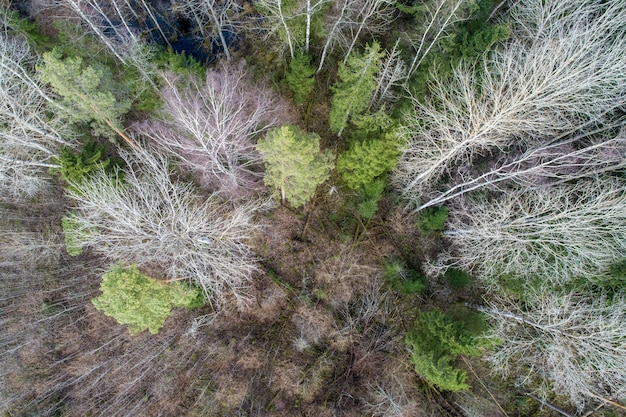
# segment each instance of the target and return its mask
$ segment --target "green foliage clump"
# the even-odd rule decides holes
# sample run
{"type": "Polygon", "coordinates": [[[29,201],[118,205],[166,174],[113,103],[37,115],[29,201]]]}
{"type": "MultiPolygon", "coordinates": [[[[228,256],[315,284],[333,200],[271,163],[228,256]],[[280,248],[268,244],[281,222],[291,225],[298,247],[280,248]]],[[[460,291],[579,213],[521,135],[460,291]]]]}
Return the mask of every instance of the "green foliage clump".
{"type": "Polygon", "coordinates": [[[64,234],[65,244],[66,249],[69,255],[73,256],[77,256],[83,253],[83,245],[81,244],[81,240],[78,235],[78,225],[73,219],[71,215],[63,217],[61,223],[64,234]]]}
{"type": "Polygon", "coordinates": [[[194,57],[185,53],[185,51],[179,53],[168,47],[159,49],[155,54],[153,62],[156,64],[159,69],[172,71],[182,75],[194,75],[202,77],[206,74],[206,67],[195,59],[194,57]]]}
{"type": "Polygon", "coordinates": [[[266,173],[264,179],[265,184],[272,188],[279,190],[283,201],[288,200],[294,207],[298,207],[309,201],[313,196],[318,185],[326,181],[333,166],[334,155],[329,151],[321,151],[320,146],[320,137],[315,133],[309,133],[294,125],[286,125],[279,128],[270,129],[265,138],[258,141],[257,148],[262,155],[266,165],[266,173]]]}
{"type": "Polygon", "coordinates": [[[316,70],[311,64],[311,56],[303,54],[298,54],[291,60],[286,77],[287,82],[290,89],[294,95],[294,102],[297,104],[303,104],[307,102],[313,91],[315,86],[315,79],[314,77],[316,70]]]}
{"type": "Polygon", "coordinates": [[[466,286],[471,280],[471,275],[465,271],[455,268],[448,268],[444,275],[447,279],[452,287],[452,288],[456,289],[460,289],[466,286]]]}
{"type": "Polygon", "coordinates": [[[90,122],[93,129],[98,133],[110,137],[114,136],[113,130],[120,129],[120,119],[131,108],[131,100],[126,96],[127,92],[123,85],[114,81],[111,71],[107,66],[96,63],[92,65],[86,65],[81,57],[63,57],[59,50],[55,49],[43,54],[43,65],[38,66],[41,77],[45,82],[49,83],[54,91],[61,96],[66,116],[70,120],[74,122],[90,122]]]}
{"type": "Polygon", "coordinates": [[[102,278],[101,288],[102,294],[92,300],[93,305],[106,315],[114,318],[121,324],[127,324],[130,334],[137,334],[147,329],[153,334],[157,334],[171,312],[172,307],[196,308],[204,304],[200,289],[193,289],[180,282],[169,284],[164,284],[140,272],[135,265],[125,268],[120,264],[112,267],[102,278]]]}
{"type": "Polygon", "coordinates": [[[371,183],[395,167],[400,153],[400,142],[399,137],[394,130],[394,121],[381,109],[378,113],[358,116],[353,118],[354,129],[351,129],[349,149],[338,157],[337,166],[337,171],[341,176],[344,183],[352,190],[358,190],[371,183]]]}
{"type": "Polygon", "coordinates": [[[612,279],[617,281],[626,282],[626,260],[625,260],[611,266],[609,269],[609,275],[612,279]]]}
{"type": "MultiPolygon", "coordinates": [[[[493,46],[506,40],[511,36],[511,27],[505,23],[499,23],[493,24],[489,22],[489,16],[495,5],[495,0],[480,0],[469,3],[471,18],[462,21],[457,24],[455,29],[449,36],[442,38],[439,51],[433,48],[425,58],[417,71],[413,75],[410,83],[414,97],[423,98],[428,95],[428,81],[434,74],[442,80],[452,75],[453,70],[462,61],[471,63],[482,56],[486,52],[493,48],[493,46]]],[[[407,8],[406,12],[418,16],[423,15],[428,9],[422,6],[414,8],[407,8]]]]}
{"type": "Polygon", "coordinates": [[[334,94],[331,103],[331,110],[329,116],[329,123],[332,132],[340,136],[351,118],[367,110],[370,104],[372,94],[376,87],[376,75],[381,66],[382,59],[385,55],[377,41],[366,46],[364,53],[356,53],[351,55],[346,63],[340,63],[338,74],[340,79],[332,89],[334,94]]]}
{"type": "Polygon", "coordinates": [[[422,232],[427,233],[441,231],[445,230],[445,224],[447,220],[448,216],[448,208],[445,206],[440,206],[438,207],[430,207],[423,210],[420,214],[418,221],[418,225],[422,232]]]}
{"type": "Polygon", "coordinates": [[[10,29],[25,36],[29,44],[37,50],[39,51],[52,49],[54,47],[55,43],[53,39],[42,32],[40,28],[34,21],[21,17],[17,11],[11,10],[7,10],[6,7],[3,11],[4,26],[10,29]]]}
{"type": "Polygon", "coordinates": [[[358,212],[361,217],[365,219],[371,219],[375,214],[378,208],[378,204],[382,196],[386,184],[384,180],[380,179],[364,185],[361,189],[360,196],[360,201],[358,204],[358,212]]]}
{"type": "Polygon", "coordinates": [[[354,190],[358,189],[371,182],[392,169],[396,166],[399,153],[397,143],[391,135],[385,135],[382,139],[363,141],[351,141],[349,150],[340,155],[337,162],[337,170],[348,187],[354,190]]]}
{"type": "Polygon", "coordinates": [[[64,180],[69,183],[78,184],[87,178],[89,174],[97,170],[106,169],[110,166],[110,159],[103,159],[103,153],[105,149],[105,145],[99,145],[92,141],[88,141],[77,154],[72,148],[64,148],[56,158],[56,163],[60,165],[59,172],[64,180]]]}
{"type": "Polygon", "coordinates": [[[422,292],[427,288],[423,278],[420,273],[410,268],[402,261],[395,259],[389,259],[384,262],[383,267],[385,281],[393,289],[403,295],[417,294],[422,292]]]}
{"type": "Polygon", "coordinates": [[[480,355],[480,344],[476,339],[459,321],[455,321],[451,316],[440,310],[435,309],[430,311],[420,313],[413,327],[406,335],[406,342],[412,352],[411,360],[417,373],[424,377],[426,381],[442,390],[458,392],[469,388],[466,380],[467,376],[465,371],[456,367],[454,363],[459,355],[476,356],[480,355]]]}

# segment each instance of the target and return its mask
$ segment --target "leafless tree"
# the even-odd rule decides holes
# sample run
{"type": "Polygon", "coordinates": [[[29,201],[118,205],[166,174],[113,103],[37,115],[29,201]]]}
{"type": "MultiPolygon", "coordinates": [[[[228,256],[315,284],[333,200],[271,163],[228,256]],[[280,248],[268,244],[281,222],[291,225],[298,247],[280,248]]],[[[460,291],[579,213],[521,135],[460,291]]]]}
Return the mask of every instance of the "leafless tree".
{"type": "Polygon", "coordinates": [[[434,187],[445,174],[453,172],[455,167],[469,165],[476,156],[507,149],[511,144],[529,149],[564,133],[579,134],[586,129],[593,130],[596,122],[603,122],[607,114],[624,104],[623,87],[626,82],[626,38],[621,20],[626,10],[626,4],[616,0],[599,4],[578,0],[564,2],[525,1],[514,10],[513,39],[503,49],[480,62],[483,68],[479,73],[467,64],[459,66],[449,82],[435,78],[433,84],[434,100],[430,103],[414,102],[416,111],[407,118],[407,135],[409,142],[400,161],[394,180],[407,199],[419,206],[422,195],[434,187]]]}
{"type": "Polygon", "coordinates": [[[227,31],[232,31],[234,23],[230,17],[234,15],[239,11],[240,6],[232,0],[225,0],[221,1],[213,0],[196,0],[190,1],[185,0],[175,3],[174,7],[181,10],[196,23],[204,41],[209,43],[214,39],[218,39],[221,45],[227,60],[231,59],[228,43],[224,34],[227,31]]]}
{"type": "Polygon", "coordinates": [[[387,55],[381,65],[381,67],[376,77],[376,87],[372,96],[372,100],[368,109],[376,111],[381,108],[386,102],[391,102],[398,97],[393,87],[400,87],[407,76],[407,72],[405,63],[400,57],[400,52],[398,48],[399,39],[395,44],[391,51],[387,51],[387,55]]]}
{"type": "Polygon", "coordinates": [[[320,61],[317,72],[320,72],[324,65],[326,58],[335,48],[339,47],[345,51],[344,62],[346,62],[353,49],[365,33],[374,35],[386,32],[395,19],[395,9],[392,2],[387,0],[339,0],[331,9],[326,20],[327,33],[321,54],[320,61]]]}
{"type": "Polygon", "coordinates": [[[125,63],[126,61],[124,44],[132,44],[136,42],[137,38],[135,34],[126,23],[126,12],[117,1],[112,1],[112,14],[105,5],[98,2],[98,0],[56,0],[58,6],[63,6],[68,8],[73,11],[78,18],[89,28],[89,32],[98,38],[107,49],[121,62],[125,63]],[[122,23],[114,23],[114,20],[122,23]]]}
{"type": "Polygon", "coordinates": [[[456,251],[452,258],[457,266],[469,269],[475,268],[485,282],[490,282],[501,274],[514,274],[523,278],[539,277],[549,281],[562,281],[577,277],[593,278],[626,255],[626,185],[622,179],[609,177],[580,180],[573,186],[569,184],[531,190],[508,190],[489,201],[463,204],[463,199],[459,200],[450,212],[446,234],[455,245],[456,251]]]}
{"type": "MultiPolygon", "coordinates": [[[[412,35],[408,36],[411,45],[414,50],[414,55],[408,68],[406,81],[413,75],[425,58],[441,39],[446,36],[454,24],[465,19],[467,14],[467,0],[437,0],[433,3],[424,4],[426,8],[425,21],[422,25],[417,25],[422,29],[418,36],[412,35]]],[[[403,87],[407,88],[406,82],[403,87]]]]}
{"type": "Polygon", "coordinates": [[[362,0],[351,3],[350,14],[347,27],[349,32],[347,36],[350,42],[348,46],[343,61],[345,65],[350,55],[357,43],[362,37],[364,33],[368,33],[372,35],[385,33],[396,18],[396,11],[393,1],[385,0],[362,0]]]}
{"type": "Polygon", "coordinates": [[[420,405],[408,395],[402,381],[396,377],[391,377],[389,381],[381,382],[368,386],[370,399],[365,402],[364,407],[368,414],[373,417],[403,417],[408,415],[415,416],[423,415],[420,409],[420,405]]]}
{"type": "Polygon", "coordinates": [[[537,387],[537,380],[541,381],[538,388],[545,390],[550,386],[555,393],[567,396],[581,411],[588,399],[600,396],[608,398],[623,391],[626,381],[626,329],[623,324],[626,317],[624,306],[626,300],[623,293],[594,295],[571,292],[557,294],[545,288],[533,291],[524,307],[510,303],[493,303],[487,307],[477,307],[489,316],[494,325],[492,332],[502,343],[489,358],[494,366],[494,370],[505,375],[521,374],[520,384],[532,383],[531,387],[537,387]]]}
{"type": "Polygon", "coordinates": [[[11,35],[7,28],[0,36],[0,183],[0,187],[7,196],[32,195],[44,188],[49,169],[57,166],[54,159],[61,147],[74,145],[73,138],[68,127],[56,115],[56,109],[44,84],[38,78],[33,69],[38,59],[30,50],[25,40],[11,35]]]}
{"type": "Polygon", "coordinates": [[[146,122],[136,126],[136,130],[157,143],[180,160],[183,167],[199,175],[203,185],[230,198],[248,196],[261,186],[261,172],[262,160],[255,146],[254,140],[268,129],[281,123],[287,113],[286,107],[272,90],[252,81],[241,66],[228,65],[208,72],[203,83],[192,77],[179,79],[170,73],[164,77],[166,86],[162,92],[164,107],[160,120],[146,122]]]}
{"type": "MultiPolygon", "coordinates": [[[[467,171],[459,170],[454,174],[452,185],[444,190],[435,190],[423,196],[423,200],[416,211],[429,207],[442,204],[476,190],[488,188],[495,189],[512,183],[526,188],[547,187],[620,170],[626,167],[626,129],[622,128],[616,133],[613,123],[603,126],[594,131],[571,135],[568,132],[519,153],[513,151],[496,158],[489,165],[486,171],[482,173],[475,168],[467,171]]],[[[617,125],[625,123],[618,120],[617,125]]]]}
{"type": "Polygon", "coordinates": [[[172,179],[168,159],[155,152],[140,151],[133,154],[120,152],[128,167],[113,177],[103,171],[98,172],[85,181],[71,184],[67,194],[76,202],[71,217],[75,225],[74,235],[80,244],[90,247],[107,258],[162,271],[165,279],[190,279],[202,287],[210,301],[220,306],[228,294],[234,295],[239,302],[246,302],[246,288],[252,272],[256,270],[255,258],[246,243],[257,228],[251,217],[259,207],[258,202],[243,203],[234,207],[212,195],[202,200],[190,185],[172,179]]]}
{"type": "Polygon", "coordinates": [[[278,34],[283,42],[282,48],[287,47],[290,57],[294,58],[298,50],[302,50],[305,54],[309,54],[310,50],[312,33],[312,25],[314,17],[319,13],[326,9],[331,0],[301,0],[294,2],[286,2],[283,0],[259,0],[256,4],[259,10],[264,14],[266,19],[264,24],[267,36],[278,34]]]}

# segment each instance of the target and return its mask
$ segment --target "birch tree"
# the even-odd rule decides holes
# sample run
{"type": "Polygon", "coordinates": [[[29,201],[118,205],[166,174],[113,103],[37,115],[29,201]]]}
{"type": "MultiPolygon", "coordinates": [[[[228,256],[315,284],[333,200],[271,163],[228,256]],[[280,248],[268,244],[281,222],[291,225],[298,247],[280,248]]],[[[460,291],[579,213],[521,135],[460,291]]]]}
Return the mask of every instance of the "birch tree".
{"type": "MultiPolygon", "coordinates": [[[[408,35],[413,57],[408,65],[406,81],[415,73],[431,50],[438,44],[441,39],[448,35],[450,30],[455,24],[465,19],[467,14],[466,10],[467,0],[437,0],[432,3],[427,3],[408,8],[404,6],[400,9],[419,17],[425,21],[417,26],[421,33],[408,35]]],[[[403,87],[407,88],[406,82],[403,87]]]]}
{"type": "Polygon", "coordinates": [[[602,293],[596,295],[571,292],[556,294],[545,288],[533,291],[524,307],[510,303],[501,304],[491,303],[488,307],[477,307],[489,316],[494,325],[492,333],[503,342],[488,358],[496,371],[504,375],[521,375],[518,383],[540,391],[544,397],[548,389],[559,395],[564,395],[581,411],[589,400],[600,396],[606,398],[622,394],[626,385],[626,330],[623,325],[626,315],[623,307],[626,300],[622,291],[614,294],[602,293]]]}
{"type": "Polygon", "coordinates": [[[282,40],[289,52],[289,56],[293,59],[299,51],[309,55],[311,44],[311,38],[315,32],[321,32],[321,22],[323,18],[322,14],[331,1],[329,0],[319,0],[315,1],[307,0],[261,0],[256,3],[257,9],[266,16],[267,20],[265,26],[268,36],[275,34],[282,40]]]}
{"type": "Polygon", "coordinates": [[[535,1],[519,3],[513,13],[513,40],[502,50],[481,61],[483,69],[479,72],[465,63],[455,69],[450,81],[433,80],[432,103],[414,101],[415,111],[406,118],[406,134],[409,140],[395,177],[395,183],[407,199],[418,206],[422,195],[434,187],[443,176],[454,172],[457,166],[469,166],[475,157],[516,145],[528,149],[567,132],[571,134],[587,129],[594,130],[593,123],[604,122],[605,116],[624,104],[622,90],[626,80],[626,38],[621,20],[626,10],[625,3],[614,0],[599,5],[580,0],[571,0],[566,2],[546,3],[535,1]]]}
{"type": "Polygon", "coordinates": [[[237,13],[241,7],[231,0],[217,1],[219,0],[199,0],[189,1],[185,0],[177,2],[174,7],[181,10],[191,19],[196,23],[204,41],[210,43],[214,40],[218,40],[224,54],[227,60],[231,61],[231,56],[228,42],[225,35],[228,31],[232,37],[234,24],[230,17],[237,13]]]}
{"type": "Polygon", "coordinates": [[[255,140],[270,128],[279,124],[287,118],[288,113],[281,99],[270,89],[252,81],[241,66],[225,66],[207,72],[205,80],[201,82],[194,77],[178,78],[171,73],[164,76],[165,86],[161,93],[165,105],[158,119],[135,125],[135,131],[154,141],[165,150],[178,158],[182,167],[198,176],[202,185],[229,198],[246,197],[258,190],[262,179],[261,156],[255,148],[255,140]]]}
{"type": "Polygon", "coordinates": [[[111,10],[103,4],[101,4],[96,0],[57,0],[57,4],[69,8],[87,27],[90,33],[94,35],[109,51],[114,56],[122,63],[127,63],[127,57],[125,51],[129,50],[128,45],[136,43],[138,39],[127,23],[127,14],[128,10],[116,0],[110,2],[111,10]]]}
{"type": "Polygon", "coordinates": [[[352,52],[365,33],[372,36],[387,32],[395,17],[395,9],[392,2],[385,0],[339,0],[329,12],[325,23],[326,31],[326,38],[323,45],[317,73],[322,70],[328,55],[338,47],[345,51],[343,63],[346,64],[352,52]]]}
{"type": "Polygon", "coordinates": [[[423,201],[415,210],[420,211],[426,208],[443,204],[479,189],[498,189],[507,186],[530,188],[543,188],[618,171],[626,167],[626,128],[622,127],[615,133],[615,127],[624,121],[618,120],[593,131],[576,134],[563,134],[519,153],[513,151],[496,158],[484,171],[474,170],[475,174],[469,175],[459,172],[455,173],[451,184],[447,189],[433,191],[424,195],[423,201]]]}
{"type": "Polygon", "coordinates": [[[61,148],[74,146],[74,138],[67,126],[58,116],[58,108],[53,103],[50,92],[34,71],[38,58],[31,52],[26,40],[13,36],[6,30],[0,36],[0,180],[1,188],[7,195],[20,196],[35,194],[44,187],[49,168],[56,168],[57,164],[54,160],[61,148]]]}
{"type": "Polygon", "coordinates": [[[456,251],[452,259],[455,264],[467,269],[476,269],[484,280],[489,283],[502,274],[511,274],[524,279],[539,277],[543,280],[554,281],[565,281],[578,277],[599,280],[599,274],[626,256],[626,184],[618,177],[582,179],[573,186],[568,184],[533,190],[508,190],[489,201],[471,203],[461,199],[452,209],[448,218],[446,234],[454,244],[456,251]]]}
{"type": "Polygon", "coordinates": [[[350,14],[348,22],[348,33],[347,37],[349,41],[343,60],[344,64],[347,62],[353,50],[365,33],[371,36],[386,33],[388,29],[395,19],[396,11],[393,1],[387,0],[359,0],[351,3],[350,14]]]}
{"type": "Polygon", "coordinates": [[[230,293],[240,302],[246,302],[246,290],[251,274],[257,267],[251,250],[246,244],[256,229],[252,216],[258,206],[254,201],[233,207],[213,196],[200,200],[192,185],[172,179],[168,160],[159,154],[142,151],[131,154],[122,151],[121,155],[127,167],[112,177],[102,169],[79,183],[71,183],[68,193],[73,202],[73,211],[69,216],[74,226],[73,235],[77,242],[111,260],[146,267],[156,268],[164,274],[159,278],[192,280],[203,289],[208,299],[218,307],[230,293]]]}

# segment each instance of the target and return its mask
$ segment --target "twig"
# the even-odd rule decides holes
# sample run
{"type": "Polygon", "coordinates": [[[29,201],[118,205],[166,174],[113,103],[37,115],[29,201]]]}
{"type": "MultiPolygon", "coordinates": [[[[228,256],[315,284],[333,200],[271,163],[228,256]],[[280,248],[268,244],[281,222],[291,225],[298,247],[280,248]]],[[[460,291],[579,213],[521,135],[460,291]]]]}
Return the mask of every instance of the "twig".
{"type": "Polygon", "coordinates": [[[485,389],[492,399],[497,406],[502,412],[506,417],[509,417],[505,410],[502,407],[491,392],[485,385],[475,372],[470,364],[465,358],[461,356],[461,358],[471,372],[479,383],[485,389]]]}
{"type": "Polygon", "coordinates": [[[566,417],[573,417],[573,416],[562,409],[552,404],[547,401],[536,396],[531,393],[526,393],[526,395],[534,399],[549,408],[553,410],[566,417]]]}
{"type": "Polygon", "coordinates": [[[590,393],[590,395],[606,403],[614,406],[622,410],[626,410],[626,406],[625,406],[610,399],[605,398],[598,395],[594,393],[590,393]]]}

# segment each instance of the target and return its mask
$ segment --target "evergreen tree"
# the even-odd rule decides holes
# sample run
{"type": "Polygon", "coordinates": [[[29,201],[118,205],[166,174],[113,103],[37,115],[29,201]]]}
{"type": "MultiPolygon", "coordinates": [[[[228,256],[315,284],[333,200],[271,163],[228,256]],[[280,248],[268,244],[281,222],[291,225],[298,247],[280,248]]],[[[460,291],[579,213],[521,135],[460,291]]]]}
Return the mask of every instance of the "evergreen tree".
{"type": "Polygon", "coordinates": [[[266,164],[266,174],[264,180],[265,184],[280,191],[283,202],[287,200],[295,207],[299,207],[308,201],[313,195],[318,185],[324,182],[329,176],[329,172],[333,166],[333,154],[329,151],[320,151],[320,136],[314,133],[308,133],[294,125],[288,125],[270,130],[264,139],[259,140],[257,148],[261,153],[266,164]]]}
{"type": "Polygon", "coordinates": [[[158,332],[171,312],[171,307],[185,307],[189,308],[198,307],[203,304],[201,291],[187,288],[181,281],[166,285],[141,273],[135,265],[125,268],[120,264],[112,267],[103,277],[101,285],[102,294],[91,301],[95,307],[106,315],[114,318],[121,324],[127,324],[131,334],[137,334],[147,329],[154,334],[158,332]]]}
{"type": "Polygon", "coordinates": [[[440,310],[431,310],[420,314],[416,321],[414,328],[407,333],[406,341],[412,351],[412,361],[418,374],[422,375],[428,382],[443,390],[454,391],[468,390],[465,371],[454,367],[454,360],[460,355],[478,356],[480,352],[479,345],[475,338],[463,327],[461,323],[454,320],[444,312],[440,310]]]}
{"type": "Polygon", "coordinates": [[[112,74],[104,65],[85,65],[81,57],[63,57],[57,49],[43,54],[43,65],[37,67],[42,79],[51,85],[53,90],[63,98],[62,103],[67,118],[75,122],[91,122],[91,126],[98,133],[111,137],[111,129],[134,147],[134,143],[122,131],[120,118],[131,108],[131,100],[124,96],[125,91],[124,86],[114,82],[112,74]]]}
{"type": "Polygon", "coordinates": [[[303,104],[307,102],[315,86],[315,68],[311,66],[311,56],[303,54],[298,54],[291,60],[288,71],[286,75],[286,79],[289,86],[294,95],[294,102],[297,104],[303,104]]]}
{"type": "Polygon", "coordinates": [[[337,163],[337,170],[341,175],[343,180],[349,188],[356,190],[370,183],[396,166],[398,157],[400,153],[394,135],[390,134],[385,134],[382,138],[363,141],[352,141],[348,151],[339,156],[337,163]]]}
{"type": "Polygon", "coordinates": [[[383,109],[374,114],[359,115],[352,120],[354,127],[351,131],[349,149],[338,157],[337,170],[345,184],[351,189],[360,192],[359,213],[363,218],[371,218],[377,210],[378,204],[386,184],[385,174],[396,166],[400,153],[399,149],[400,141],[395,129],[395,124],[391,117],[385,113],[383,109]]]}
{"type": "Polygon", "coordinates": [[[102,157],[105,150],[105,145],[99,145],[92,141],[88,141],[78,153],[68,147],[62,149],[59,156],[54,159],[60,167],[58,170],[62,178],[68,182],[79,183],[85,179],[91,173],[100,169],[107,170],[111,161],[102,157]]]}
{"type": "Polygon", "coordinates": [[[329,120],[331,130],[339,136],[341,135],[351,117],[365,111],[371,102],[372,94],[376,87],[376,75],[380,68],[385,53],[381,49],[378,41],[366,46],[364,53],[351,55],[345,64],[340,62],[339,69],[339,80],[333,88],[334,95],[332,99],[329,120]]]}

